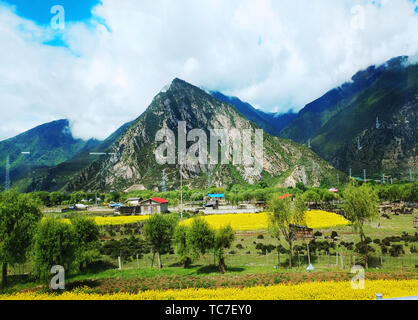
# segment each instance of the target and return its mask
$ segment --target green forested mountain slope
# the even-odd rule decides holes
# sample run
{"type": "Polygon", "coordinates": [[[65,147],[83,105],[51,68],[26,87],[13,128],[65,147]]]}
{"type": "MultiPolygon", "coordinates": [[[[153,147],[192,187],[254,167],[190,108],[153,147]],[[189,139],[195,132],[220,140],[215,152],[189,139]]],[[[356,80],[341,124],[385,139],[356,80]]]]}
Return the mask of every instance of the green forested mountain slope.
{"type": "Polygon", "coordinates": [[[370,173],[369,177],[377,178],[384,173],[404,180],[410,169],[417,173],[417,160],[418,124],[417,120],[418,74],[418,65],[407,65],[407,57],[400,57],[391,60],[379,67],[371,67],[357,74],[353,79],[353,83],[331,91],[302,110],[294,121],[281,132],[281,136],[303,143],[310,141],[313,150],[326,160],[330,162],[339,169],[347,173],[350,167],[354,175],[361,176],[364,168],[370,173]],[[358,150],[357,140],[359,136],[361,150],[358,150]],[[379,127],[375,128],[378,121],[379,127]]]}

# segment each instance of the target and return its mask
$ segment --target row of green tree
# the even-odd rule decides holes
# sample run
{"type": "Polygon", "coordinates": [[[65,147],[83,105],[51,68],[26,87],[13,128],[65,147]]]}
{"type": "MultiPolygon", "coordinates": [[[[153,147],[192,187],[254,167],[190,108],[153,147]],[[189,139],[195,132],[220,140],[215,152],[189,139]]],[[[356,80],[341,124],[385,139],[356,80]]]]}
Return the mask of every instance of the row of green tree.
{"type": "Polygon", "coordinates": [[[171,247],[173,240],[176,248],[176,252],[180,262],[187,268],[192,262],[192,261],[212,251],[218,260],[219,269],[222,274],[226,271],[225,256],[225,249],[230,248],[234,240],[235,235],[231,226],[227,226],[217,230],[212,229],[207,222],[201,218],[194,219],[191,226],[177,225],[178,220],[170,216],[154,215],[145,223],[144,230],[144,234],[146,239],[151,246],[153,254],[152,264],[156,254],[159,268],[162,268],[161,254],[169,251],[171,247]]]}
{"type": "MultiPolygon", "coordinates": [[[[242,202],[270,201],[273,195],[289,193],[295,195],[304,193],[308,202],[317,203],[343,199],[343,192],[348,185],[343,185],[338,193],[329,192],[327,188],[308,188],[302,183],[298,183],[295,188],[275,188],[264,186],[259,184],[251,187],[246,186],[236,185],[229,189],[219,188],[214,187],[203,190],[197,189],[189,189],[186,185],[183,190],[183,200],[187,202],[190,201],[204,201],[208,194],[213,193],[220,193],[225,194],[225,199],[233,204],[237,205],[242,202]]],[[[180,190],[169,191],[165,192],[157,192],[149,190],[135,191],[127,193],[121,193],[116,191],[107,193],[98,193],[78,191],[72,193],[39,191],[32,194],[38,198],[44,206],[70,205],[79,203],[84,199],[95,203],[96,195],[100,203],[123,202],[132,197],[139,197],[146,199],[157,196],[169,200],[171,206],[175,206],[179,204],[180,198],[180,190]]],[[[376,190],[381,201],[392,201],[401,200],[411,202],[418,202],[418,182],[413,183],[385,184],[384,185],[366,184],[376,190]]],[[[353,182],[358,186],[359,182],[353,182]]]]}
{"type": "Polygon", "coordinates": [[[42,219],[39,199],[28,194],[21,194],[14,191],[0,192],[0,262],[2,266],[2,288],[7,285],[8,266],[25,263],[28,259],[32,260],[34,272],[37,277],[43,279],[48,277],[52,266],[57,265],[63,266],[67,272],[76,268],[82,270],[91,261],[95,260],[99,254],[98,247],[99,229],[94,220],[80,216],[73,219],[70,224],[61,220],[50,218],[42,219]]]}

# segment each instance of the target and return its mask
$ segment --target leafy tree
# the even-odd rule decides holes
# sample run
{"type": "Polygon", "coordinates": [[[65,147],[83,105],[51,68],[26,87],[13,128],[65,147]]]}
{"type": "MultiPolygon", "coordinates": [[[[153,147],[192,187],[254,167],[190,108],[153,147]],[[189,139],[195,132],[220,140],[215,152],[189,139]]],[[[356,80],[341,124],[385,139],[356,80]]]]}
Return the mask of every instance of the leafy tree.
{"type": "Polygon", "coordinates": [[[214,248],[214,232],[207,222],[201,218],[195,218],[192,223],[189,231],[187,235],[187,241],[190,247],[190,249],[195,259],[204,254],[210,250],[214,248]]]}
{"type": "Polygon", "coordinates": [[[96,261],[100,257],[100,253],[98,249],[99,232],[100,234],[99,228],[94,219],[83,216],[77,216],[71,220],[75,235],[74,239],[77,244],[75,255],[75,261],[79,266],[79,268],[82,272],[89,262],[90,263],[96,261]]]}
{"type": "Polygon", "coordinates": [[[59,205],[63,202],[65,198],[63,193],[59,192],[53,192],[49,194],[50,205],[55,206],[59,205]]]}
{"type": "Polygon", "coordinates": [[[38,276],[43,279],[46,279],[49,274],[51,267],[55,265],[62,265],[67,272],[72,271],[72,264],[74,260],[77,244],[75,237],[75,233],[71,224],[66,223],[57,219],[51,218],[47,218],[39,223],[34,239],[34,256],[33,260],[34,264],[34,269],[38,276]]]}
{"type": "Polygon", "coordinates": [[[306,187],[304,183],[300,182],[299,182],[296,184],[296,188],[304,192],[307,191],[308,188],[306,187]]]}
{"type": "Polygon", "coordinates": [[[7,272],[8,264],[25,263],[27,252],[31,245],[33,238],[33,234],[37,224],[41,218],[42,214],[39,208],[40,205],[39,200],[27,194],[20,194],[14,191],[8,191],[0,194],[0,261],[2,264],[2,288],[6,287],[7,283],[7,272]]]}
{"type": "Polygon", "coordinates": [[[367,241],[364,230],[365,224],[372,221],[378,217],[378,197],[376,191],[367,185],[363,185],[359,187],[348,186],[343,193],[345,201],[343,207],[347,215],[347,218],[352,221],[354,229],[359,233],[361,243],[364,249],[365,267],[368,268],[368,251],[367,241]]]}
{"type": "Polygon", "coordinates": [[[219,262],[219,269],[221,273],[225,273],[226,271],[225,259],[224,254],[224,250],[231,247],[235,237],[234,231],[230,225],[227,226],[220,229],[215,232],[214,247],[215,253],[218,258],[219,262]]]}
{"type": "Polygon", "coordinates": [[[304,196],[307,202],[310,202],[317,203],[321,200],[321,196],[316,192],[313,190],[309,190],[304,193],[304,196]]]}
{"type": "Polygon", "coordinates": [[[278,199],[278,197],[273,197],[269,204],[269,208],[273,211],[269,218],[269,229],[271,234],[280,241],[280,235],[283,235],[283,237],[289,246],[289,267],[292,268],[293,243],[295,236],[295,229],[290,225],[295,224],[301,224],[305,223],[305,206],[303,197],[300,195],[295,198],[293,209],[292,204],[289,198],[283,199],[278,199]]]}
{"type": "Polygon", "coordinates": [[[158,261],[158,265],[161,270],[162,267],[161,254],[166,252],[170,250],[171,243],[176,225],[176,220],[171,217],[159,214],[155,214],[149,219],[147,221],[144,226],[144,233],[146,240],[150,242],[151,247],[154,254],[153,259],[153,263],[154,261],[155,254],[157,254],[158,261]]]}
{"type": "Polygon", "coordinates": [[[71,203],[76,204],[80,202],[81,200],[86,198],[86,193],[82,191],[76,191],[71,194],[71,198],[70,199],[71,203]]]}
{"type": "Polygon", "coordinates": [[[105,242],[102,246],[100,250],[101,254],[110,256],[113,260],[121,256],[122,261],[130,261],[137,256],[140,258],[145,253],[149,253],[150,251],[149,247],[145,240],[131,236],[128,238],[123,238],[120,240],[111,239],[111,240],[105,242]]]}
{"type": "Polygon", "coordinates": [[[187,237],[189,230],[189,228],[185,226],[179,225],[176,229],[174,235],[174,239],[176,246],[176,251],[178,256],[180,260],[183,264],[186,269],[190,264],[191,262],[191,255],[189,246],[187,242],[187,237]]]}
{"type": "Polygon", "coordinates": [[[32,194],[35,196],[40,200],[42,204],[46,206],[50,206],[51,205],[50,198],[50,194],[48,192],[44,191],[39,191],[32,194]]]}

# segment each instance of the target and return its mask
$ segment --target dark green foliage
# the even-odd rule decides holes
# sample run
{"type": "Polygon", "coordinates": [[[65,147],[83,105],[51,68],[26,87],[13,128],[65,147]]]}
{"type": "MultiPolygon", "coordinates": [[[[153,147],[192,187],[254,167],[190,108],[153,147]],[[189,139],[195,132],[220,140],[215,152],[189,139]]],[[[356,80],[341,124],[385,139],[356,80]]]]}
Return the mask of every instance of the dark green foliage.
{"type": "Polygon", "coordinates": [[[214,232],[207,222],[200,218],[198,218],[193,220],[189,231],[187,236],[187,240],[191,250],[194,258],[198,258],[199,256],[204,254],[213,248],[214,248],[214,240],[215,236],[214,232]]]}
{"type": "Polygon", "coordinates": [[[117,259],[120,255],[123,262],[130,261],[136,258],[136,257],[141,258],[143,254],[149,253],[150,249],[149,244],[143,239],[132,236],[131,237],[118,240],[113,239],[109,241],[105,241],[102,245],[100,249],[100,253],[109,256],[113,259],[117,259]]]}
{"type": "Polygon", "coordinates": [[[397,245],[393,244],[391,248],[389,250],[390,255],[393,257],[397,257],[403,254],[405,254],[405,252],[402,245],[398,244],[397,245]]]}
{"type": "Polygon", "coordinates": [[[71,221],[75,236],[74,240],[76,241],[77,245],[75,255],[75,263],[78,264],[80,270],[83,270],[88,264],[99,260],[100,258],[98,238],[99,240],[99,228],[93,219],[82,216],[78,216],[70,220],[71,221]]]}
{"type": "Polygon", "coordinates": [[[375,249],[368,244],[366,244],[363,242],[358,242],[360,243],[356,243],[355,248],[355,252],[357,252],[364,255],[367,253],[375,252],[375,249]]]}
{"type": "Polygon", "coordinates": [[[218,258],[219,264],[219,269],[221,273],[225,273],[226,271],[226,267],[224,259],[224,250],[231,247],[235,237],[235,233],[230,225],[227,226],[222,228],[216,231],[215,232],[214,243],[214,247],[215,253],[218,258]]]}
{"type": "Polygon", "coordinates": [[[296,184],[296,188],[304,192],[308,189],[304,184],[305,183],[299,182],[296,184]]]}
{"type": "Polygon", "coordinates": [[[158,258],[159,268],[162,268],[161,258],[161,254],[169,252],[171,248],[171,244],[177,222],[174,218],[160,214],[154,214],[151,218],[147,220],[144,226],[144,235],[147,241],[149,242],[154,253],[156,253],[158,258]]]}
{"type": "Polygon", "coordinates": [[[0,262],[2,263],[3,273],[2,286],[7,286],[7,264],[25,263],[27,252],[31,245],[36,226],[42,215],[39,209],[39,201],[26,194],[20,194],[14,191],[0,193],[0,262]]]}
{"type": "Polygon", "coordinates": [[[75,232],[70,224],[52,218],[48,218],[39,223],[35,236],[34,253],[33,259],[35,272],[40,278],[45,279],[49,276],[52,266],[57,265],[63,266],[67,274],[73,270],[73,263],[75,256],[77,245],[75,232]]]}
{"type": "Polygon", "coordinates": [[[176,247],[176,251],[180,261],[181,262],[183,263],[184,267],[188,267],[192,261],[191,258],[190,246],[188,244],[187,239],[187,235],[189,231],[189,228],[185,226],[179,225],[176,228],[174,235],[174,240],[176,247]]]}

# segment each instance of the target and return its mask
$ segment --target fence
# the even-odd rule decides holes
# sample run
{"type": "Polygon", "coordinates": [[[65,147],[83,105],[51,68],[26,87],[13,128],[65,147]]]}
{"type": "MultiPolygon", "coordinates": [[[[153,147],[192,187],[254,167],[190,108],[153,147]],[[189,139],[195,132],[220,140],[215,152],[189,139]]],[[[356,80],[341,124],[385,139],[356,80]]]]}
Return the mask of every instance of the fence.
{"type": "MultiPolygon", "coordinates": [[[[316,270],[350,270],[352,266],[360,264],[362,258],[356,255],[350,253],[341,255],[311,254],[309,258],[306,254],[302,254],[294,253],[292,264],[296,272],[299,269],[305,270],[309,264],[309,260],[316,270]]],[[[256,267],[270,268],[273,270],[278,264],[279,257],[276,251],[267,254],[253,253],[248,254],[239,252],[235,254],[226,253],[225,257],[226,265],[231,268],[256,267]]],[[[417,271],[418,265],[418,254],[409,254],[398,257],[369,255],[369,268],[391,271],[410,272],[417,271]]],[[[153,255],[150,253],[137,258],[134,256],[127,259],[121,258],[122,270],[133,269],[151,269],[153,255]]],[[[20,275],[29,274],[33,271],[31,263],[26,263],[21,265],[9,266],[9,275],[20,275]]],[[[217,260],[213,253],[209,253],[192,262],[192,265],[196,266],[207,267],[216,264],[217,260]]],[[[161,256],[163,267],[169,267],[182,266],[176,254],[165,254],[161,256]]],[[[280,268],[287,268],[289,256],[288,254],[280,254],[280,268]]],[[[111,259],[107,256],[105,260],[117,270],[119,266],[118,259],[111,259]]],[[[154,260],[154,268],[158,267],[157,255],[154,260]]]]}

